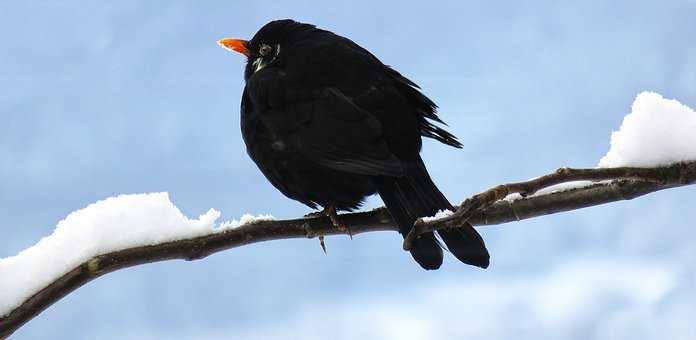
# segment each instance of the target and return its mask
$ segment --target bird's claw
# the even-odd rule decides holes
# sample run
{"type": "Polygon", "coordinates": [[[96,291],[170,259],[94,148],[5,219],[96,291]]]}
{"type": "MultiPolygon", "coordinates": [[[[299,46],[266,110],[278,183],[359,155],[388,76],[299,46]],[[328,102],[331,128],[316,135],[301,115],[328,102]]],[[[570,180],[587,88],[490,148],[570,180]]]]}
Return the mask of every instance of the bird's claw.
{"type": "Polygon", "coordinates": [[[320,245],[325,255],[327,252],[326,248],[324,235],[319,235],[318,238],[320,242],[320,245]]]}
{"type": "Polygon", "coordinates": [[[333,226],[341,232],[348,234],[352,241],[353,236],[352,232],[350,228],[347,224],[342,223],[339,221],[337,212],[334,204],[331,204],[322,210],[322,211],[310,213],[304,216],[310,218],[322,216],[328,216],[333,226]]]}
{"type": "Polygon", "coordinates": [[[338,229],[340,231],[348,234],[351,240],[352,240],[352,233],[350,227],[346,224],[339,222],[336,213],[329,215],[329,217],[334,227],[338,229]]]}

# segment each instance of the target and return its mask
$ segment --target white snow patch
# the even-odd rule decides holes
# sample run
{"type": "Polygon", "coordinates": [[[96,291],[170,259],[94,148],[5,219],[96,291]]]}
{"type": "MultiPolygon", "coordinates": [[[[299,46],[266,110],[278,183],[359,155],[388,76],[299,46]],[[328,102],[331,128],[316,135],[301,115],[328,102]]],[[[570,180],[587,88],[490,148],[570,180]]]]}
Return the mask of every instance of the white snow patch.
{"type": "Polygon", "coordinates": [[[32,246],[11,257],[0,258],[0,316],[5,315],[24,301],[56,279],[95,256],[127,248],[149,245],[210,234],[260,220],[273,219],[270,215],[253,216],[246,213],[239,221],[223,222],[219,228],[215,228],[215,222],[221,214],[212,208],[195,219],[189,219],[170,201],[168,193],[151,193],[126,195],[108,198],[71,213],[63,220],[58,223],[53,233],[32,246]]]}
{"type": "MultiPolygon", "coordinates": [[[[525,196],[528,198],[548,194],[566,191],[586,187],[599,182],[595,182],[582,180],[584,181],[576,181],[561,183],[544,188],[543,188],[531,195],[525,196]]],[[[503,199],[510,202],[524,198],[523,196],[518,193],[513,193],[503,199]]]]}
{"type": "Polygon", "coordinates": [[[257,222],[262,221],[267,221],[276,219],[272,215],[268,214],[257,215],[259,216],[249,214],[245,214],[238,220],[234,219],[231,221],[226,221],[222,222],[217,230],[218,232],[223,230],[232,229],[236,228],[240,226],[257,222]]]}
{"type": "Polygon", "coordinates": [[[675,100],[666,99],[654,92],[642,92],[636,98],[632,106],[632,112],[625,117],[619,131],[612,132],[610,149],[599,163],[599,167],[605,168],[610,167],[632,166],[639,167],[650,167],[670,164],[679,162],[696,160],[696,112],[692,109],[675,100]]]}
{"type": "Polygon", "coordinates": [[[453,214],[454,213],[450,210],[439,210],[434,216],[422,217],[422,219],[424,222],[428,222],[439,219],[447,217],[453,214]]]}

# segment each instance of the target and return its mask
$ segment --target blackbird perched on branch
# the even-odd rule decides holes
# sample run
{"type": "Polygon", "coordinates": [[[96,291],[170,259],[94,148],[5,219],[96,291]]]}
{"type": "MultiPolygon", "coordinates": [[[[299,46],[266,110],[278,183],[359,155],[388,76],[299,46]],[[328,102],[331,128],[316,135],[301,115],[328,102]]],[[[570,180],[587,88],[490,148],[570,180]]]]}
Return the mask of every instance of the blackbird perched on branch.
{"type": "MultiPolygon", "coordinates": [[[[410,231],[416,219],[453,207],[432,181],[420,156],[423,135],[457,148],[462,147],[456,137],[433,123],[445,123],[435,114],[436,104],[420,92],[416,84],[382,62],[372,54],[349,39],[311,25],[290,20],[278,20],[266,24],[249,40],[225,38],[217,42],[224,47],[245,55],[247,60],[244,76],[246,83],[241,102],[241,129],[248,153],[268,180],[285,195],[312,208],[322,207],[333,223],[341,227],[336,217],[336,210],[355,210],[368,195],[379,194],[404,236],[410,231]]],[[[438,231],[441,239],[454,256],[464,263],[485,268],[489,265],[489,255],[481,237],[470,224],[461,228],[438,231]]],[[[438,269],[443,262],[443,252],[439,241],[432,232],[418,236],[410,250],[414,259],[425,269],[438,269]]]]}

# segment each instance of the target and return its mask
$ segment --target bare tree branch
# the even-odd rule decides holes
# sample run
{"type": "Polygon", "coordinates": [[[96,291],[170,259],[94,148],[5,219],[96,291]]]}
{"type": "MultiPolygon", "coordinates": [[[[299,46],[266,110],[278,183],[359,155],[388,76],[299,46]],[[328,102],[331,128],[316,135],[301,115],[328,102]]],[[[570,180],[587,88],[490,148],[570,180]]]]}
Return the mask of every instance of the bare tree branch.
{"type": "MultiPolygon", "coordinates": [[[[437,229],[458,227],[467,221],[479,226],[505,223],[622,200],[629,200],[656,191],[696,183],[696,161],[663,167],[652,168],[570,169],[565,168],[527,182],[511,183],[495,187],[465,201],[455,214],[442,219],[427,222],[417,221],[412,238],[423,232],[437,229]],[[552,185],[578,180],[602,181],[592,185],[570,190],[530,196],[510,201],[501,199],[511,193],[531,194],[552,185]]],[[[196,260],[226,249],[264,241],[292,238],[312,238],[325,235],[354,234],[376,231],[397,231],[387,209],[379,208],[368,212],[351,213],[340,215],[340,221],[350,227],[349,231],[335,227],[327,217],[317,217],[286,220],[260,221],[204,236],[147,246],[134,247],[97,256],[81,264],[44,288],[6,315],[0,318],[0,339],[4,339],[55,302],[81,286],[105,274],[124,268],[142,264],[174,259],[196,260]]]]}
{"type": "MultiPolygon", "coordinates": [[[[568,198],[568,202],[573,209],[619,200],[631,199],[644,194],[638,190],[644,186],[648,188],[658,187],[662,189],[694,183],[694,162],[689,163],[678,163],[671,166],[652,168],[635,168],[629,167],[578,169],[568,168],[560,168],[555,172],[527,181],[500,185],[473,196],[462,203],[454,214],[439,219],[417,220],[414,227],[404,239],[403,249],[409,250],[414,239],[419,235],[433,230],[460,227],[475,215],[511,194],[518,193],[524,198],[541,190],[554,185],[576,181],[613,181],[608,184],[593,184],[600,192],[583,188],[575,188],[566,194],[576,193],[568,198]],[[581,202],[586,202],[584,206],[575,205],[581,202]]],[[[550,197],[550,204],[555,205],[559,204],[558,196],[544,195],[550,197]]],[[[529,207],[534,218],[540,210],[539,205],[529,207]]],[[[512,213],[521,214],[517,209],[513,209],[518,203],[510,205],[512,213]]],[[[559,210],[550,210],[550,214],[559,210]]],[[[537,202],[531,199],[526,202],[537,202]]]]}

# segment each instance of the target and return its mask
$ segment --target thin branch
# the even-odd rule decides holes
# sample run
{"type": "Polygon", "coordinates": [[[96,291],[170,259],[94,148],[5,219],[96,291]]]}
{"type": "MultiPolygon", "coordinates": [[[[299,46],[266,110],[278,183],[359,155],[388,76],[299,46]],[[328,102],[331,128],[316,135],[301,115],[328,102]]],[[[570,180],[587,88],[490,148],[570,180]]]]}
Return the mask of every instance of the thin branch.
{"type": "MultiPolygon", "coordinates": [[[[484,192],[464,202],[463,207],[451,216],[431,223],[418,222],[418,233],[440,228],[455,227],[467,221],[475,225],[492,225],[510,222],[622,200],[627,200],[660,190],[696,183],[696,161],[657,168],[565,169],[530,181],[503,185],[484,192]],[[526,197],[514,201],[500,200],[511,193],[530,194],[552,185],[577,180],[604,181],[592,185],[565,191],[526,197]],[[476,200],[482,209],[471,209],[472,205],[466,204],[476,200]]],[[[154,245],[129,248],[97,256],[83,263],[62,276],[28,299],[8,314],[0,318],[0,339],[4,339],[55,302],[81,286],[105,274],[124,268],[143,264],[175,259],[196,260],[224,250],[257,242],[293,238],[312,238],[327,235],[347,234],[348,230],[336,228],[327,216],[286,220],[260,221],[209,235],[154,245]]],[[[350,227],[349,232],[354,235],[367,232],[397,230],[387,209],[379,208],[372,211],[339,215],[339,220],[350,227]]]]}
{"type": "MultiPolygon", "coordinates": [[[[578,169],[568,168],[560,168],[555,172],[527,181],[499,185],[476,195],[466,200],[460,205],[455,213],[445,217],[436,219],[418,219],[413,228],[404,239],[403,248],[409,250],[413,241],[418,235],[435,230],[460,227],[480,211],[485,210],[511,194],[517,193],[526,198],[542,189],[555,185],[576,181],[613,181],[606,186],[597,184],[592,185],[602,187],[601,193],[585,188],[572,189],[567,195],[575,193],[575,196],[569,196],[571,206],[575,209],[622,199],[630,199],[641,195],[631,196],[636,189],[644,187],[651,188],[655,187],[663,189],[690,184],[696,181],[696,162],[678,163],[670,166],[651,168],[637,168],[629,167],[578,169]],[[583,206],[575,205],[582,202],[588,205],[583,206]],[[602,201],[603,198],[609,198],[609,201],[602,201]]],[[[557,200],[558,196],[542,195],[538,197],[549,196],[553,205],[560,204],[557,200]]],[[[532,206],[534,217],[538,212],[543,211],[539,206],[532,206]]],[[[549,213],[559,212],[551,209],[549,213]]],[[[536,202],[528,199],[527,202],[536,202]]]]}

